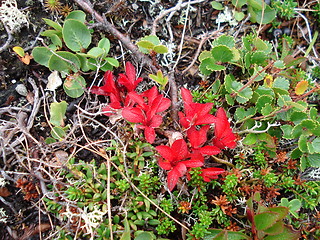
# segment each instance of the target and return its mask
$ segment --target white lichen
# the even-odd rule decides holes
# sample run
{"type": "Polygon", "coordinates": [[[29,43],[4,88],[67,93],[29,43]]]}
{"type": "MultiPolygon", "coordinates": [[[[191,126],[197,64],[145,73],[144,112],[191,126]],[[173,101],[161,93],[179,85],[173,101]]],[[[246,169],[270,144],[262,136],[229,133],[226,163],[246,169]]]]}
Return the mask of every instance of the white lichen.
{"type": "Polygon", "coordinates": [[[67,217],[72,223],[74,219],[78,219],[79,218],[83,220],[85,224],[80,228],[84,228],[86,230],[87,234],[91,236],[90,240],[91,239],[93,239],[95,230],[103,221],[103,217],[106,213],[106,211],[101,211],[98,206],[94,206],[93,212],[89,210],[88,207],[84,207],[83,210],[81,208],[81,213],[75,213],[71,211],[70,210],[69,206],[67,206],[66,211],[61,214],[62,215],[66,217],[67,217]]]}
{"type": "Polygon", "coordinates": [[[227,7],[225,7],[224,11],[219,13],[217,19],[216,18],[216,23],[220,26],[221,23],[229,23],[230,26],[234,26],[238,25],[238,23],[234,17],[232,11],[227,7]]]}
{"type": "Polygon", "coordinates": [[[7,217],[6,213],[3,208],[0,208],[0,222],[5,223],[7,222],[7,217]]]}
{"type": "Polygon", "coordinates": [[[0,187],[4,187],[6,184],[5,178],[0,177],[0,187]]]}
{"type": "Polygon", "coordinates": [[[18,9],[17,6],[16,0],[3,0],[1,1],[0,12],[0,19],[2,22],[7,28],[10,33],[13,33],[18,31],[24,26],[29,24],[27,18],[27,16],[18,9]]]}

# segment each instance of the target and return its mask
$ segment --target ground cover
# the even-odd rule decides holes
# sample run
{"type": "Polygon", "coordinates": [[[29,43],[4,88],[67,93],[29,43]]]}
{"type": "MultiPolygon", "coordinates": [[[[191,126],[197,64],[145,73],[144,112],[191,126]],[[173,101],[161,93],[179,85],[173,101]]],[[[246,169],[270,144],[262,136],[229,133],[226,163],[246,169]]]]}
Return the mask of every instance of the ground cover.
{"type": "Polygon", "coordinates": [[[320,161],[319,80],[320,76],[318,31],[320,2],[316,1],[272,0],[192,1],[106,1],[64,0],[29,1],[2,0],[0,8],[1,31],[0,54],[1,153],[0,168],[0,239],[288,239],[320,239],[319,195],[320,161]]]}

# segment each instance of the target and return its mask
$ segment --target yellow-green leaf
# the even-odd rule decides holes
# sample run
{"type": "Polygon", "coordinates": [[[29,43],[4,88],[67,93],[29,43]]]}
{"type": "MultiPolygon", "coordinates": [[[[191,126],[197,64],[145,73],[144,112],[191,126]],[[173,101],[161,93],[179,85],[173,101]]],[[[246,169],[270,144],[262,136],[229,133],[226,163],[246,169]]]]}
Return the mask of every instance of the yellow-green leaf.
{"type": "Polygon", "coordinates": [[[307,90],[308,86],[308,81],[304,80],[301,81],[297,84],[295,88],[295,92],[297,95],[301,95],[307,90]]]}

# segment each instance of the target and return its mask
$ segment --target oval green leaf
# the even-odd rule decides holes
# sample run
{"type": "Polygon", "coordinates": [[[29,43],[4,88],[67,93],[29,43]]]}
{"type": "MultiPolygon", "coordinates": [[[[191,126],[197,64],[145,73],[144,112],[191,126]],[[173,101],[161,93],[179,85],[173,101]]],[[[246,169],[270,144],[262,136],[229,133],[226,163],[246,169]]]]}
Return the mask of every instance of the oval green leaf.
{"type": "Polygon", "coordinates": [[[91,35],[89,30],[86,25],[78,20],[70,19],[65,21],[62,32],[64,40],[68,48],[72,50],[72,51],[79,52],[84,49],[88,48],[91,42],[91,35]]]}

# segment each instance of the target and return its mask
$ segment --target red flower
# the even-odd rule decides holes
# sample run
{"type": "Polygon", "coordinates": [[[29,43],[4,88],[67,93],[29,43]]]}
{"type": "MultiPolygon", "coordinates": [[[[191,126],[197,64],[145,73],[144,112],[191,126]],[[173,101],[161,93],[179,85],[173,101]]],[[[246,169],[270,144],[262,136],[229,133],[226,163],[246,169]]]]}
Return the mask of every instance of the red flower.
{"type": "Polygon", "coordinates": [[[194,167],[198,167],[203,166],[204,162],[203,156],[198,153],[190,154],[188,151],[186,142],[182,138],[174,142],[171,147],[162,145],[163,146],[157,146],[156,149],[158,151],[162,158],[160,158],[158,162],[160,167],[166,170],[170,170],[168,174],[167,178],[168,190],[172,191],[176,185],[180,177],[184,176],[187,172],[187,168],[194,167]]]}
{"type": "Polygon", "coordinates": [[[162,116],[156,114],[165,111],[170,106],[171,102],[169,99],[163,97],[163,95],[158,93],[157,89],[158,88],[154,87],[146,91],[140,95],[135,92],[130,92],[128,95],[131,100],[138,105],[135,107],[125,107],[122,112],[122,115],[127,121],[135,123],[141,123],[137,127],[144,130],[145,138],[149,143],[153,143],[155,139],[155,132],[154,128],[156,128],[160,126],[162,122],[162,116]]]}
{"type": "Polygon", "coordinates": [[[116,109],[117,110],[121,109],[124,107],[132,106],[134,105],[130,102],[130,98],[126,95],[131,92],[134,91],[137,86],[142,80],[142,78],[136,78],[136,72],[133,65],[129,62],[127,62],[125,68],[126,74],[121,74],[120,73],[116,83],[113,73],[111,71],[107,71],[104,76],[104,85],[100,87],[96,86],[93,86],[90,91],[93,94],[109,96],[110,98],[110,104],[103,108],[103,112],[109,111],[104,115],[110,116],[117,113],[116,109]]]}
{"type": "Polygon", "coordinates": [[[208,146],[202,146],[207,140],[207,133],[210,127],[210,125],[206,125],[202,127],[201,126],[200,130],[197,130],[196,127],[192,126],[187,130],[187,135],[189,139],[189,141],[194,151],[200,151],[201,154],[208,155],[215,155],[219,153],[220,153],[221,150],[217,147],[216,146],[212,146],[206,145],[208,146]]]}
{"type": "Polygon", "coordinates": [[[203,172],[199,175],[202,176],[205,182],[209,182],[213,179],[217,179],[218,177],[217,175],[221,174],[225,172],[225,170],[221,168],[216,168],[212,167],[214,168],[208,168],[200,170],[203,172]]]}
{"type": "Polygon", "coordinates": [[[215,117],[209,113],[213,106],[213,103],[207,103],[203,104],[199,103],[194,103],[192,100],[192,96],[190,91],[184,88],[181,88],[181,93],[184,104],[184,112],[186,113],[179,112],[180,122],[181,125],[186,129],[194,125],[210,124],[215,121],[215,117]]]}
{"type": "Polygon", "coordinates": [[[215,136],[213,140],[213,144],[217,147],[221,149],[222,149],[226,147],[232,148],[231,149],[236,147],[236,138],[232,131],[231,127],[226,114],[223,108],[219,108],[216,113],[215,129],[214,130],[215,136]]]}

